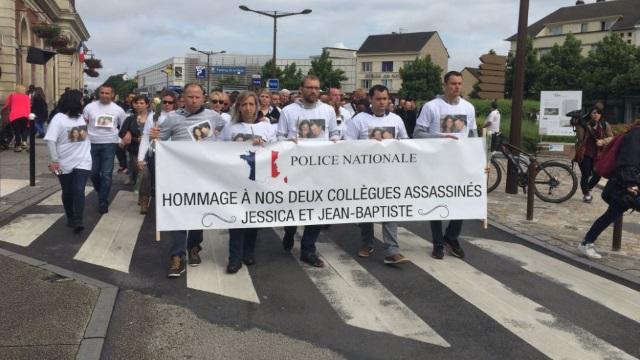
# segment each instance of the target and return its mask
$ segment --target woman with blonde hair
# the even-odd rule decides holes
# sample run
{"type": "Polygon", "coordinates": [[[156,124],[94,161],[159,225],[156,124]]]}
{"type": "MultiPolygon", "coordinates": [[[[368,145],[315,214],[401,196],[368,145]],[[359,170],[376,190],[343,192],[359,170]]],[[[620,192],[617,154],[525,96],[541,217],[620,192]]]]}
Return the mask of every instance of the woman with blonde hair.
{"type": "Polygon", "coordinates": [[[27,130],[29,113],[31,113],[31,104],[29,96],[26,93],[26,86],[19,84],[15,88],[15,92],[11,93],[6,99],[5,104],[2,109],[2,112],[8,111],[9,121],[14,134],[14,152],[21,152],[24,147],[26,149],[27,130]]]}

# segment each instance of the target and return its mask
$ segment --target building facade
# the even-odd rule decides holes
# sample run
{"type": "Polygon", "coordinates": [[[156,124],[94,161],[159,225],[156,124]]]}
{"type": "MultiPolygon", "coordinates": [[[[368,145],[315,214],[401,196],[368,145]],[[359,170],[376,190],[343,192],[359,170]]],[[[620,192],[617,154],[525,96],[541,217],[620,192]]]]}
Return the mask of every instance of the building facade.
{"type": "MultiPolygon", "coordinates": [[[[331,60],[333,69],[339,69],[343,71],[347,79],[340,83],[342,92],[347,93],[353,92],[356,88],[356,50],[352,49],[329,47],[325,47],[321,50],[329,52],[329,59],[331,60]]],[[[311,68],[311,62],[319,57],[321,55],[316,55],[308,58],[296,59],[277,59],[276,62],[277,66],[282,69],[286,66],[295,63],[297,68],[299,68],[303,74],[307,74],[311,68]]]]}
{"type": "Polygon", "coordinates": [[[361,46],[357,52],[356,73],[356,87],[367,89],[374,85],[379,84],[385,85],[392,93],[396,93],[401,89],[402,83],[399,72],[400,68],[412,62],[418,57],[430,56],[432,61],[443,70],[443,74],[447,72],[449,55],[445,46],[437,32],[419,32],[415,33],[397,33],[378,35],[370,35],[361,46]]]}
{"type": "Polygon", "coordinates": [[[88,40],[89,34],[80,16],[75,9],[75,1],[71,0],[0,0],[0,35],[1,39],[0,60],[0,102],[4,102],[7,95],[14,91],[16,84],[33,85],[44,88],[47,103],[52,104],[61,95],[65,88],[82,89],[84,85],[83,76],[83,65],[77,53],[70,55],[57,54],[43,65],[31,64],[27,62],[27,54],[29,47],[33,47],[50,51],[56,51],[46,45],[44,40],[38,37],[33,30],[34,26],[41,24],[55,24],[61,28],[61,34],[70,39],[68,47],[77,46],[81,43],[88,40]]]}
{"type": "Polygon", "coordinates": [[[475,68],[465,67],[461,72],[463,80],[463,85],[461,95],[467,99],[473,91],[474,86],[479,83],[480,73],[479,69],[475,68]]]}

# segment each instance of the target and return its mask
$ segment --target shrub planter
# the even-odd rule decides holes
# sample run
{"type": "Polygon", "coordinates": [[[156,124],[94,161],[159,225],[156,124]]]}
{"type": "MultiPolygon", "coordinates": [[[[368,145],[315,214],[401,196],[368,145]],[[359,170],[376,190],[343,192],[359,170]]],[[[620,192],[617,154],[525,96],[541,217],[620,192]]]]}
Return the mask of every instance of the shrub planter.
{"type": "Polygon", "coordinates": [[[89,69],[84,69],[85,74],[90,77],[94,77],[94,78],[99,76],[99,74],[96,70],[92,68],[87,68],[89,69]]]}
{"type": "Polygon", "coordinates": [[[93,69],[97,69],[102,68],[101,60],[100,59],[92,58],[88,58],[90,59],[85,59],[84,62],[87,67],[93,69]]]}
{"type": "Polygon", "coordinates": [[[45,39],[51,39],[55,38],[59,36],[61,32],[61,28],[55,25],[40,23],[42,24],[37,24],[32,27],[33,32],[39,37],[45,39]]]}

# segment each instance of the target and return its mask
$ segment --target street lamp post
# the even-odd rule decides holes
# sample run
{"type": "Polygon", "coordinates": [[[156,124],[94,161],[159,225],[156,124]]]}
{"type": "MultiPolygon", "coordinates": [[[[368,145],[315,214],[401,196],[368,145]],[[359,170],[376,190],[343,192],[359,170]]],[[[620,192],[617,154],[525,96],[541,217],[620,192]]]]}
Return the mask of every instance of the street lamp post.
{"type": "Polygon", "coordinates": [[[204,54],[207,56],[206,78],[207,80],[206,93],[207,91],[206,97],[210,92],[210,55],[223,54],[227,52],[223,50],[219,52],[209,51],[205,51],[199,50],[194,47],[190,47],[190,50],[204,54]]]}
{"type": "Polygon", "coordinates": [[[273,65],[272,72],[272,78],[276,79],[276,68],[276,43],[277,23],[277,19],[283,17],[303,14],[304,15],[308,14],[313,11],[309,9],[305,9],[299,12],[268,11],[254,10],[244,5],[240,5],[239,8],[244,11],[248,11],[273,18],[273,41],[272,64],[273,65]]]}

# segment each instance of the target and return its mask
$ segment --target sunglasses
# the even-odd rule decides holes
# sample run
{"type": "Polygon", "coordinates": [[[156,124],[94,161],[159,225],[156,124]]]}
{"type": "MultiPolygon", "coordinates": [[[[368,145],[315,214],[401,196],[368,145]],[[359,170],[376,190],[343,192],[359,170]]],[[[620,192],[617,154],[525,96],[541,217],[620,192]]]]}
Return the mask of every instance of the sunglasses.
{"type": "Polygon", "coordinates": [[[162,101],[163,104],[170,105],[174,104],[174,102],[172,101],[162,101]]]}
{"type": "Polygon", "coordinates": [[[222,100],[211,100],[212,105],[213,104],[228,105],[228,103],[226,103],[222,100]]]}

